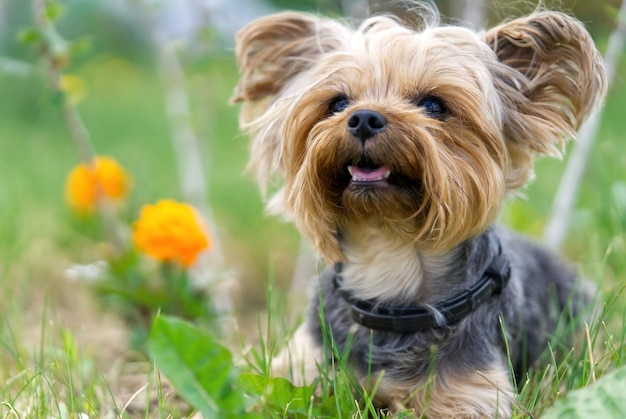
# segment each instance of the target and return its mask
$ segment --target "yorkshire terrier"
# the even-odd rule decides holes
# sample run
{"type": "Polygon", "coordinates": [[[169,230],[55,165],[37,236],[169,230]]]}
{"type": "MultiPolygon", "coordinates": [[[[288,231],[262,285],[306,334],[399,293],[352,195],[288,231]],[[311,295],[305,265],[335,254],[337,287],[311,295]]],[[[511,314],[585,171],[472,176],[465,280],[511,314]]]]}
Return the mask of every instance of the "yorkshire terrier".
{"type": "Polygon", "coordinates": [[[557,155],[606,92],[606,80],[601,58],[582,22],[560,12],[538,11],[481,32],[440,24],[433,6],[418,10],[422,22],[409,27],[390,16],[370,17],[356,28],[337,20],[288,11],[253,21],[236,35],[236,53],[241,75],[233,100],[242,103],[241,124],[252,136],[250,166],[264,192],[272,178],[281,182],[268,207],[292,220],[329,267],[321,273],[315,287],[308,319],[273,364],[276,374],[288,376],[300,383],[313,381],[330,356],[321,330],[331,330],[333,340],[342,351],[349,345],[349,362],[363,383],[381,381],[374,399],[377,406],[397,411],[408,408],[425,417],[510,417],[514,393],[509,364],[518,378],[537,360],[569,300],[575,312],[591,299],[571,268],[536,244],[494,225],[505,197],[523,186],[532,177],[534,155],[557,155]]]}

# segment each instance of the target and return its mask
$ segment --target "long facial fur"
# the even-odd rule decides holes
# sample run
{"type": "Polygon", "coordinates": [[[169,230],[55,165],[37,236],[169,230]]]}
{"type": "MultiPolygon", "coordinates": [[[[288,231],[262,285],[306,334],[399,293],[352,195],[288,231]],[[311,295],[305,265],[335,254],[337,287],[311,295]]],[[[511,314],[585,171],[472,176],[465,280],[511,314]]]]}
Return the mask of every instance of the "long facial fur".
{"type": "Polygon", "coordinates": [[[562,305],[574,288],[575,275],[552,255],[492,227],[506,194],[522,187],[531,176],[535,154],[559,155],[559,151],[605,93],[606,83],[601,59],[582,23],[559,12],[538,12],[479,33],[462,28],[438,26],[432,9],[421,26],[410,28],[389,17],[371,17],[355,29],[338,21],[301,13],[284,13],[257,20],[239,32],[236,52],[242,75],[233,100],[243,102],[241,124],[252,136],[250,165],[263,191],[273,179],[281,186],[271,201],[274,211],[291,218],[328,264],[343,260],[343,288],[358,298],[394,304],[420,304],[428,306],[453,297],[476,282],[500,248],[510,262],[513,274],[502,294],[490,299],[457,325],[415,333],[382,332],[356,326],[329,269],[321,275],[307,321],[292,342],[301,348],[314,348],[316,359],[302,358],[306,374],[314,374],[324,357],[319,319],[321,311],[333,330],[333,340],[341,347],[351,341],[350,358],[364,377],[384,371],[376,403],[399,410],[407,406],[434,417],[509,417],[513,390],[509,381],[500,321],[505,323],[512,364],[518,377],[541,351],[557,320],[548,293],[555,290],[562,305]],[[370,139],[357,138],[347,129],[350,116],[360,110],[376,111],[385,118],[386,127],[370,139]],[[391,170],[386,186],[352,184],[347,166],[383,166],[391,170]],[[424,97],[435,97],[445,105],[447,113],[434,115],[419,104],[424,97]],[[433,388],[427,389],[431,356],[437,346],[433,388]],[[337,99],[347,100],[345,107],[334,108],[337,99]]]}
{"type": "Polygon", "coordinates": [[[242,123],[253,135],[251,165],[263,189],[273,176],[283,183],[273,202],[283,214],[292,219],[328,263],[346,259],[339,240],[356,219],[369,225],[384,226],[405,237],[407,242],[430,253],[442,253],[478,234],[495,221],[505,193],[523,185],[532,174],[532,158],[535,153],[557,154],[564,140],[570,137],[605,91],[604,73],[594,44],[580,22],[558,12],[539,12],[478,34],[459,27],[435,27],[407,28],[389,17],[373,17],[354,30],[336,21],[298,13],[285,13],[258,20],[247,27],[238,35],[237,56],[243,73],[234,100],[243,102],[242,123]],[[361,144],[346,131],[347,120],[353,111],[366,108],[382,113],[388,122],[387,129],[373,140],[361,144]],[[390,167],[389,188],[358,189],[349,187],[347,166],[364,160],[390,167]],[[442,99],[450,113],[444,118],[432,118],[415,104],[427,94],[442,99]],[[349,107],[341,113],[329,113],[329,103],[339,95],[349,99],[349,107]]]}

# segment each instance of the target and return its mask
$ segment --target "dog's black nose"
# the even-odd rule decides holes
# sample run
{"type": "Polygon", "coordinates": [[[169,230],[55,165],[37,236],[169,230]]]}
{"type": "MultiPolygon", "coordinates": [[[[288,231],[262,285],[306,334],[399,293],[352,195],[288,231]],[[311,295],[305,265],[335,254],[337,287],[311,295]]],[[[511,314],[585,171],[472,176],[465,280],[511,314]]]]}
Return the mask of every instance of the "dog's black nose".
{"type": "Polygon", "coordinates": [[[375,111],[364,109],[366,110],[358,110],[351,115],[348,121],[348,131],[363,142],[385,129],[387,122],[383,115],[375,111]]]}

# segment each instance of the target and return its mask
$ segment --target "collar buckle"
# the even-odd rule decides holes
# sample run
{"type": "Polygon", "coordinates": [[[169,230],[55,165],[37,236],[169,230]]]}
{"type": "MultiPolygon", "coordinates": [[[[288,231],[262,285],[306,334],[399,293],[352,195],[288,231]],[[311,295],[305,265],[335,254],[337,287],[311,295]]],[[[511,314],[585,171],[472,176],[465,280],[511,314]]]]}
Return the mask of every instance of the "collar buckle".
{"type": "Polygon", "coordinates": [[[496,286],[493,292],[495,294],[500,294],[507,285],[510,279],[511,272],[509,260],[500,254],[494,258],[490,264],[487,268],[485,275],[491,278],[494,282],[496,286]]]}

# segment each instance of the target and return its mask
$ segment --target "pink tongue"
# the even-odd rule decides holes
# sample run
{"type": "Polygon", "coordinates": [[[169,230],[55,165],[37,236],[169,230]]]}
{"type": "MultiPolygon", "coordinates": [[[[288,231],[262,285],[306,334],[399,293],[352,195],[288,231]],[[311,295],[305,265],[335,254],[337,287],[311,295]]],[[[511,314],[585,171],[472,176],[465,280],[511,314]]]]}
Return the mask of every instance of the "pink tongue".
{"type": "Polygon", "coordinates": [[[363,168],[355,166],[352,166],[352,175],[355,177],[366,180],[373,180],[378,179],[386,173],[388,169],[384,166],[376,168],[363,168]]]}

